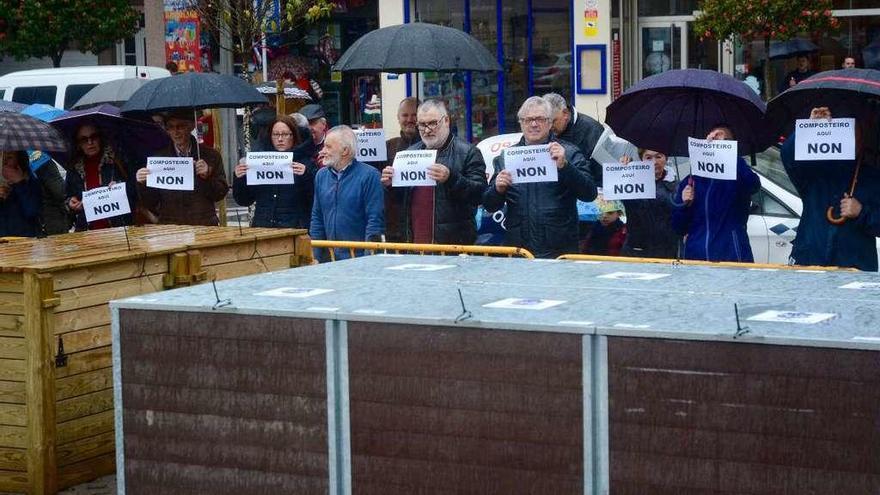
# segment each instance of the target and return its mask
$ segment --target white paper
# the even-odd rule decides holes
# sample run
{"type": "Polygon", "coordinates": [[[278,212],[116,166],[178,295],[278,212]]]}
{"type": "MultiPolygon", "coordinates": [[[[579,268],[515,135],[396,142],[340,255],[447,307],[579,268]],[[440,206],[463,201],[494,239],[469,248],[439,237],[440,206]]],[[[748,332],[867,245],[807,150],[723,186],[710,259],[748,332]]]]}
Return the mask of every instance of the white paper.
{"type": "Polygon", "coordinates": [[[648,273],[630,272],[615,272],[598,276],[596,278],[623,280],[632,280],[647,281],[661,279],[669,276],[669,274],[648,273]]]}
{"type": "Polygon", "coordinates": [[[362,129],[355,131],[357,137],[358,151],[357,155],[359,160],[363,162],[379,162],[387,160],[387,152],[384,129],[362,129]]]}
{"type": "Polygon", "coordinates": [[[437,150],[406,150],[396,153],[393,165],[394,173],[392,179],[392,187],[431,186],[436,186],[436,181],[427,177],[427,168],[437,162],[436,159],[437,150]]]}
{"type": "Polygon", "coordinates": [[[833,313],[819,313],[792,311],[768,310],[748,318],[748,320],[754,321],[771,322],[778,322],[804,324],[816,324],[838,316],[833,313]]]}
{"type": "Polygon", "coordinates": [[[333,289],[311,288],[280,287],[280,288],[273,289],[256,293],[253,295],[262,296],[266,296],[292,298],[306,298],[328,293],[333,292],[333,289]]]}
{"type": "Polygon", "coordinates": [[[625,165],[618,163],[603,163],[603,196],[607,200],[652,199],[656,198],[656,185],[654,173],[654,163],[650,161],[637,161],[625,165]]]}
{"type": "Polygon", "coordinates": [[[653,40],[652,47],[652,51],[656,52],[660,52],[664,50],[664,41],[662,40],[653,40]]]}
{"type": "Polygon", "coordinates": [[[517,146],[506,148],[502,151],[504,158],[504,169],[510,172],[513,184],[523,183],[558,182],[558,172],[556,164],[550,156],[549,145],[534,145],[532,146],[517,146]]]}
{"type": "Polygon", "coordinates": [[[799,161],[826,160],[855,160],[855,118],[838,118],[829,120],[800,119],[796,120],[795,131],[795,160],[799,161]]]}
{"type": "Polygon", "coordinates": [[[559,300],[540,299],[524,298],[507,298],[505,299],[482,305],[486,308],[507,309],[540,310],[542,310],[563,304],[567,301],[559,300]]]}
{"type": "Polygon", "coordinates": [[[717,140],[709,141],[702,139],[688,138],[689,156],[692,175],[713,179],[730,180],[736,180],[736,174],[738,155],[737,141],[725,140],[717,140]]]}
{"type": "Polygon", "coordinates": [[[246,174],[246,183],[249,185],[294,184],[295,180],[293,170],[291,166],[293,159],[293,154],[290,152],[248,152],[246,158],[246,163],[248,167],[246,174]]]}
{"type": "Polygon", "coordinates": [[[131,213],[130,207],[126,193],[126,184],[122,182],[112,186],[95,188],[84,192],[82,196],[83,209],[88,222],[124,215],[131,213]]]}
{"type": "Polygon", "coordinates": [[[404,264],[390,267],[386,267],[387,270],[410,271],[437,271],[446,269],[455,268],[457,265],[429,264],[404,264]]]}
{"type": "Polygon", "coordinates": [[[159,189],[173,190],[194,191],[194,160],[190,157],[147,157],[147,168],[150,172],[146,183],[147,187],[159,189]]]}
{"type": "Polygon", "coordinates": [[[880,290],[880,282],[851,282],[846,284],[838,287],[844,289],[869,290],[880,290]]]}

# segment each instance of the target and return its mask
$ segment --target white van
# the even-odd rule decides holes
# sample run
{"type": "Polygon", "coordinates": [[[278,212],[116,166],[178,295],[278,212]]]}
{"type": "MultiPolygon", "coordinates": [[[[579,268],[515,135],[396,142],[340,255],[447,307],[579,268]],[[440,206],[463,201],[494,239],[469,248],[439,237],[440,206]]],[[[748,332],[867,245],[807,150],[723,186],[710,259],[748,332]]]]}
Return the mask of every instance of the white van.
{"type": "Polygon", "coordinates": [[[0,100],[12,101],[25,104],[40,103],[51,105],[57,108],[69,109],[73,105],[87,92],[99,84],[117,79],[130,78],[152,79],[170,76],[170,72],[163,68],[147,66],[118,66],[94,66],[39,69],[14,72],[0,77],[0,100]]]}

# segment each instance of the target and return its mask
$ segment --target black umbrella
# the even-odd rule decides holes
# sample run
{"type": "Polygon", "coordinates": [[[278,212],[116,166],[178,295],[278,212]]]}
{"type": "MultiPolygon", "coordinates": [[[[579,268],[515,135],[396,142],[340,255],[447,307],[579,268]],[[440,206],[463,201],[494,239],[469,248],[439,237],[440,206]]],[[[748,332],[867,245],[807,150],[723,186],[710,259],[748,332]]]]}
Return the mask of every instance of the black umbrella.
{"type": "Polygon", "coordinates": [[[495,58],[478,40],[461,30],[432,24],[415,22],[387,27],[372,31],[361,37],[344,53],[333,67],[335,71],[408,73],[415,72],[495,71],[502,70],[495,58]]]}
{"type": "Polygon", "coordinates": [[[136,112],[156,113],[164,111],[182,109],[235,108],[269,103],[267,99],[255,89],[242,79],[229,75],[190,72],[185,74],[152,80],[136,91],[122,107],[120,111],[124,114],[136,112]]]}
{"type": "Polygon", "coordinates": [[[815,44],[807,40],[799,38],[795,38],[785,41],[771,42],[769,56],[770,60],[786,59],[802,55],[806,55],[820,50],[815,44]]]}
{"type": "Polygon", "coordinates": [[[49,125],[33,117],[14,112],[0,112],[0,151],[18,151],[32,149],[63,152],[67,149],[66,142],[61,133],[49,125]]]}
{"type": "Polygon", "coordinates": [[[607,108],[605,120],[617,135],[640,147],[659,151],[671,156],[688,156],[687,137],[703,138],[714,126],[725,125],[732,130],[738,143],[738,150],[741,156],[762,151],[772,144],[773,136],[766,130],[764,118],[765,104],[750,87],[730,76],[709,70],[685,69],[668,71],[642,80],[630,88],[607,108]]]}

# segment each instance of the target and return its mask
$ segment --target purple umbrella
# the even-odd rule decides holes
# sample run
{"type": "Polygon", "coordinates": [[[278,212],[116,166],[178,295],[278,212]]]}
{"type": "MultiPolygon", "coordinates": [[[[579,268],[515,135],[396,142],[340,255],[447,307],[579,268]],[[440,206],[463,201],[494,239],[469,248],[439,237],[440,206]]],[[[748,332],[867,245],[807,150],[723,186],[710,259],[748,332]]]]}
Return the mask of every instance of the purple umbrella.
{"type": "Polygon", "coordinates": [[[170,144],[170,139],[165,131],[155,123],[133,119],[121,116],[119,108],[108,104],[103,104],[89,109],[72,111],[52,120],[50,124],[72,139],[74,133],[81,126],[87,124],[93,125],[100,129],[103,136],[116,146],[121,151],[142,161],[153,152],[170,144]]]}
{"type": "Polygon", "coordinates": [[[739,154],[744,155],[763,151],[775,140],[764,124],[765,104],[750,87],[730,76],[709,70],[686,69],[668,71],[642,80],[630,88],[607,108],[606,121],[617,135],[642,148],[659,151],[671,156],[688,156],[687,137],[704,138],[713,127],[723,124],[732,130],[738,143],[739,154]]]}

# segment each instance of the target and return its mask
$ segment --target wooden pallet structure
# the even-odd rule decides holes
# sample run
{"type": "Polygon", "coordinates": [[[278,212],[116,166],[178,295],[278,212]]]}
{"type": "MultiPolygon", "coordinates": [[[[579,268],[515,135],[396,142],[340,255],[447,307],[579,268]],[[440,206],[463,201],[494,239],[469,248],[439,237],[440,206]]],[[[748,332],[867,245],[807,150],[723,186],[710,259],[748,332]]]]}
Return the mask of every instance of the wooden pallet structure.
{"type": "Polygon", "coordinates": [[[62,235],[44,239],[14,240],[0,245],[0,492],[18,492],[43,495],[114,472],[115,449],[110,316],[108,301],[205,282],[301,266],[311,262],[311,246],[305,230],[253,228],[170,226],[120,228],[62,235]]]}

